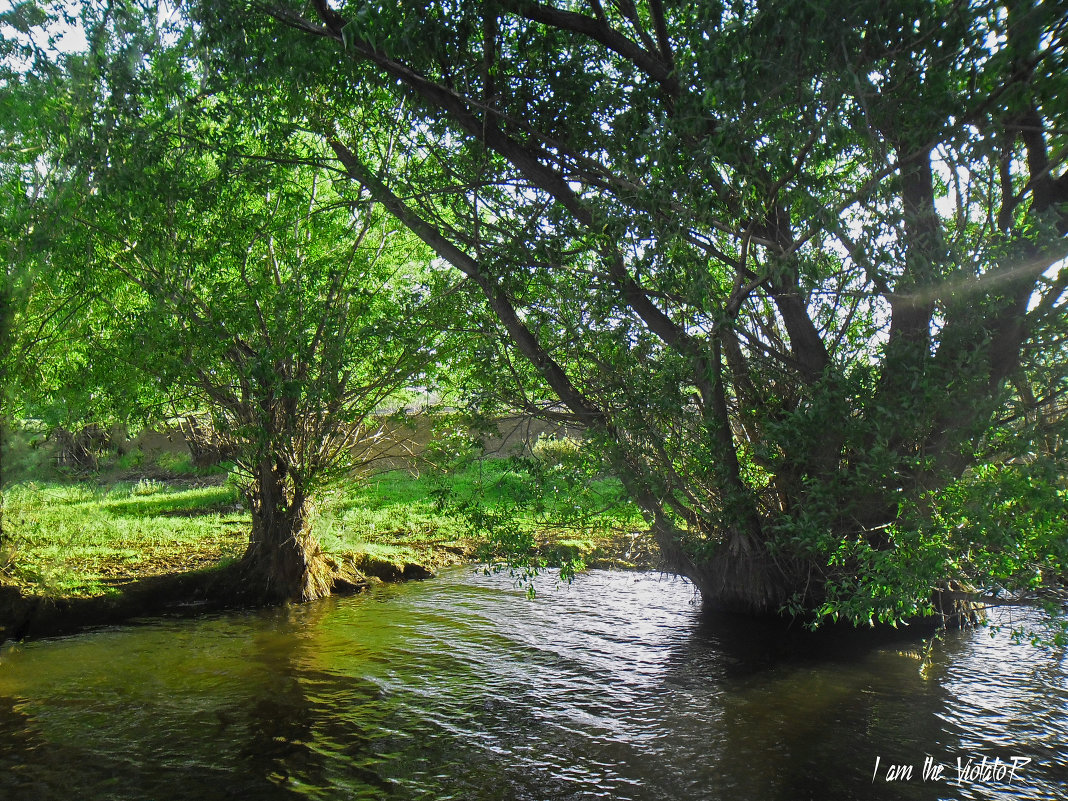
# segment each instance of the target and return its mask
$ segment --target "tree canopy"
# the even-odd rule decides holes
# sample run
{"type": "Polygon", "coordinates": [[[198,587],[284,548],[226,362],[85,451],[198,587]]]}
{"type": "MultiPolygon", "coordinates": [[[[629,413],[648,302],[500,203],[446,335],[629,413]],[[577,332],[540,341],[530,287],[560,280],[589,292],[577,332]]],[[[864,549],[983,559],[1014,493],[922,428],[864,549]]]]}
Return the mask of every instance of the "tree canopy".
{"type": "Polygon", "coordinates": [[[82,422],[138,418],[158,423],[193,414],[210,417],[215,433],[231,447],[246,488],[254,522],[242,577],[250,599],[309,600],[328,593],[337,573],[319,548],[312,529],[312,496],[325,480],[373,456],[382,425],[375,416],[392,395],[424,379],[435,342],[432,307],[447,295],[444,275],[430,268],[424,246],[352,185],[302,162],[302,142],[285,140],[276,148],[234,108],[233,96],[208,84],[189,29],[118,6],[81,18],[94,48],[51,65],[68,99],[70,133],[54,148],[40,148],[38,161],[66,166],[62,179],[32,213],[34,224],[48,232],[18,264],[37,281],[25,309],[53,313],[64,304],[78,310],[63,321],[63,338],[47,350],[48,376],[24,392],[44,415],[50,405],[82,422]]]}
{"type": "MultiPolygon", "coordinates": [[[[291,198],[292,248],[311,224],[294,212],[320,184],[339,202],[382,208],[463,279],[445,327],[464,332],[448,353],[452,378],[489,411],[505,406],[582,426],[649,518],[669,567],[691,577],[709,601],[735,609],[892,621],[932,610],[940,597],[1050,590],[1066,578],[1068,537],[1056,510],[1064,504],[1065,293],[1068,288],[1068,20],[1057,2],[949,2],[942,0],[694,3],[504,0],[475,2],[189,2],[174,32],[187,46],[113,36],[109,71],[78,159],[108,166],[109,200],[80,230],[107,229],[114,245],[97,251],[151,298],[156,316],[178,304],[181,271],[163,281],[162,264],[179,251],[193,286],[230,301],[255,329],[249,302],[289,303],[270,274],[243,276],[230,245],[264,255],[269,203],[291,198]],[[184,224],[207,229],[174,245],[172,223],[186,212],[148,187],[170,169],[198,211],[184,224]],[[120,228],[148,208],[155,216],[136,237],[120,228]],[[260,165],[250,179],[229,177],[236,163],[260,165]]],[[[335,224],[329,249],[359,241],[359,228],[335,224]]],[[[269,380],[287,382],[285,359],[268,347],[269,380]]],[[[134,4],[111,3],[103,15],[136,17],[134,4]]],[[[181,353],[178,339],[159,350],[181,353]]]]}
{"type": "Polygon", "coordinates": [[[668,561],[720,604],[749,610],[804,609],[861,620],[894,619],[928,609],[933,591],[956,582],[986,589],[1033,584],[1035,573],[1064,576],[1063,526],[1029,531],[934,529],[946,493],[969,494],[981,465],[999,465],[1057,505],[1064,486],[1035,466],[1062,457],[1063,438],[1035,443],[1036,425],[1061,426],[1063,403],[1068,177],[1065,173],[1068,22],[1057,2],[694,3],[627,2],[337,3],[260,3],[219,16],[203,7],[199,22],[228,68],[253,73],[266,67],[286,81],[347,174],[480,289],[500,335],[471,345],[476,372],[491,374],[503,400],[537,413],[580,423],[600,442],[653,522],[668,561]],[[376,156],[386,137],[410,157],[399,169],[376,156]],[[378,105],[380,124],[352,126],[352,114],[378,105]]]}

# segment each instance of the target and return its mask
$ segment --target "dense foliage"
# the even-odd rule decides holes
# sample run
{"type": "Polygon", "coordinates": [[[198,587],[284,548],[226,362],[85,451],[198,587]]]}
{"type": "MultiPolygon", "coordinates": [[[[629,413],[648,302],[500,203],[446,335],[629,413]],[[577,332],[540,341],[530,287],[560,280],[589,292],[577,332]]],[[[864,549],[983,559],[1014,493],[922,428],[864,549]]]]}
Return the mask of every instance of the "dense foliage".
{"type": "MultiPolygon", "coordinates": [[[[752,610],[795,609],[865,621],[928,612],[935,589],[1055,584],[1064,576],[1063,524],[998,534],[983,521],[958,527],[950,510],[987,498],[990,474],[1010,482],[1019,464],[1062,464],[1068,177],[1065,173],[1068,24],[1059,3],[1032,2],[697,3],[693,4],[499,1],[478,3],[277,2],[218,13],[213,3],[202,7],[199,19],[227,70],[277,70],[348,174],[482,291],[484,338],[471,340],[467,374],[504,403],[583,425],[602,446],[654,524],[668,561],[720,604],[752,610]],[[380,159],[386,143],[412,156],[401,165],[380,159]]],[[[1063,470],[1032,470],[1040,516],[1064,502],[1063,470]]]]}
{"type": "MultiPolygon", "coordinates": [[[[312,494],[332,475],[374,456],[381,425],[374,416],[391,394],[419,380],[432,350],[431,299],[445,295],[440,274],[428,269],[420,243],[351,187],[300,162],[301,142],[285,142],[289,162],[267,151],[264,136],[223,91],[210,87],[191,47],[193,32],[161,17],[147,19],[128,6],[108,6],[79,20],[96,48],[49,63],[67,100],[69,132],[53,147],[41,148],[37,160],[67,165],[62,179],[33,213],[34,224],[49,232],[21,263],[37,283],[24,308],[52,312],[57,303],[41,289],[45,275],[65,304],[79,308],[43,357],[47,375],[22,389],[34,412],[57,422],[139,418],[155,422],[202,414],[235,455],[252,511],[252,535],[246,559],[250,596],[279,600],[308,600],[329,592],[333,577],[312,530],[312,494]]],[[[11,79],[28,86],[34,73],[11,79]]]]}
{"type": "MultiPolygon", "coordinates": [[[[223,383],[249,381],[269,396],[329,404],[291,371],[298,361],[323,378],[360,353],[355,328],[312,359],[299,349],[317,340],[305,322],[334,314],[296,299],[329,297],[338,258],[383,209],[464,279],[448,290],[453,312],[436,318],[450,344],[424,354],[449,361],[449,376],[483,415],[509,408],[580,426],[650,519],[666,560],[719,605],[758,612],[782,610],[861,621],[901,619],[971,593],[1044,593],[1065,579],[1063,437],[1068,229],[1068,22],[1059,3],[1034,0],[691,3],[505,0],[471,2],[189,2],[187,19],[122,1],[99,6],[81,74],[91,76],[65,151],[84,189],[62,267],[88,249],[100,271],[43,269],[122,300],[122,309],[71,348],[112,348],[130,330],[153,330],[151,375],[209,396],[223,383]],[[292,294],[275,256],[312,272],[292,294]],[[210,308],[170,327],[170,315],[211,299],[210,308]],[[255,324],[265,307],[277,324],[255,324]]],[[[222,424],[267,441],[291,424],[222,402],[222,424]]],[[[381,312],[372,305],[345,318],[359,329],[381,312]]],[[[370,337],[388,362],[394,335],[370,337]]]]}

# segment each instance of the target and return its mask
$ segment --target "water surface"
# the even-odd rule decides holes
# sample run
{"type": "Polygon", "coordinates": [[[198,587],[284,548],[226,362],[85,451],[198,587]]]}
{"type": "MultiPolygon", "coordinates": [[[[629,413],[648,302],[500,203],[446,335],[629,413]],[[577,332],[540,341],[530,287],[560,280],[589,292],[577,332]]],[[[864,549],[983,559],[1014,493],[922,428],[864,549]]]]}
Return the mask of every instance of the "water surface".
{"type": "Polygon", "coordinates": [[[1035,799],[1068,798],[1068,664],[1064,652],[1040,649],[982,631],[950,634],[925,667],[915,640],[877,644],[820,640],[702,611],[689,584],[651,574],[589,572],[567,588],[544,582],[533,602],[505,576],[481,576],[466,568],[449,571],[432,581],[386,586],[364,595],[287,609],[161,621],[9,647],[0,658],[0,798],[23,799],[630,799],[1035,799]],[[958,766],[983,760],[1026,760],[1013,777],[958,783],[958,766]],[[940,780],[922,780],[927,757],[945,767],[940,780]],[[912,777],[886,783],[891,766],[912,766],[912,777]]]}

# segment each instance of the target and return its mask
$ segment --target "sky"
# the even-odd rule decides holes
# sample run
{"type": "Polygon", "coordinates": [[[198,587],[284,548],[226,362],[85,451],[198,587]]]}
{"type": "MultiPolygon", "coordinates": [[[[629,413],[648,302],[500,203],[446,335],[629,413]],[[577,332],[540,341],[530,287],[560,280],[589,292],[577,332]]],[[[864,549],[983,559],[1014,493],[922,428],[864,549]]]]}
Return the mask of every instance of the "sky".
{"type": "MultiPolygon", "coordinates": [[[[0,23],[0,34],[6,39],[13,39],[26,43],[32,40],[41,49],[62,52],[73,52],[85,49],[87,45],[84,33],[80,26],[73,26],[60,22],[42,29],[38,28],[32,29],[30,34],[21,31],[9,23],[0,23]]],[[[11,0],[0,0],[0,17],[9,16],[17,7],[32,5],[24,2],[11,2],[11,0]]],[[[67,2],[51,6],[65,9],[72,17],[76,17],[80,4],[75,2],[67,2]]]]}

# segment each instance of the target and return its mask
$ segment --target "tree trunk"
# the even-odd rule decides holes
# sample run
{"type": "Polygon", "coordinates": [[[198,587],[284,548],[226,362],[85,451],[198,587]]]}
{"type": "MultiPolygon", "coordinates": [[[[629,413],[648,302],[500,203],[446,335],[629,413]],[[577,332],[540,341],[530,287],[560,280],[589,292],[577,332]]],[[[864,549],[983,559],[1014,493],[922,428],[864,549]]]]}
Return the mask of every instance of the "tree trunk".
{"type": "Polygon", "coordinates": [[[249,546],[243,558],[243,594],[256,603],[306,602],[327,596],[331,594],[336,566],[323,552],[312,530],[310,501],[303,493],[289,491],[275,466],[261,466],[252,489],[252,529],[249,546]]]}
{"type": "Polygon", "coordinates": [[[695,558],[688,554],[671,533],[654,528],[666,568],[684,576],[693,582],[707,605],[718,610],[759,616],[774,616],[782,614],[782,608],[803,585],[797,586],[773,559],[765,547],[741,535],[721,544],[711,553],[695,558]]]}
{"type": "Polygon", "coordinates": [[[707,604],[719,610],[762,616],[781,614],[782,608],[805,583],[794,578],[796,565],[785,567],[777,562],[755,534],[736,527],[726,533],[722,541],[712,550],[703,549],[698,556],[685,546],[685,535],[671,520],[653,494],[639,489],[631,481],[628,485],[651,521],[651,530],[660,549],[664,569],[691,579],[707,604]]]}

